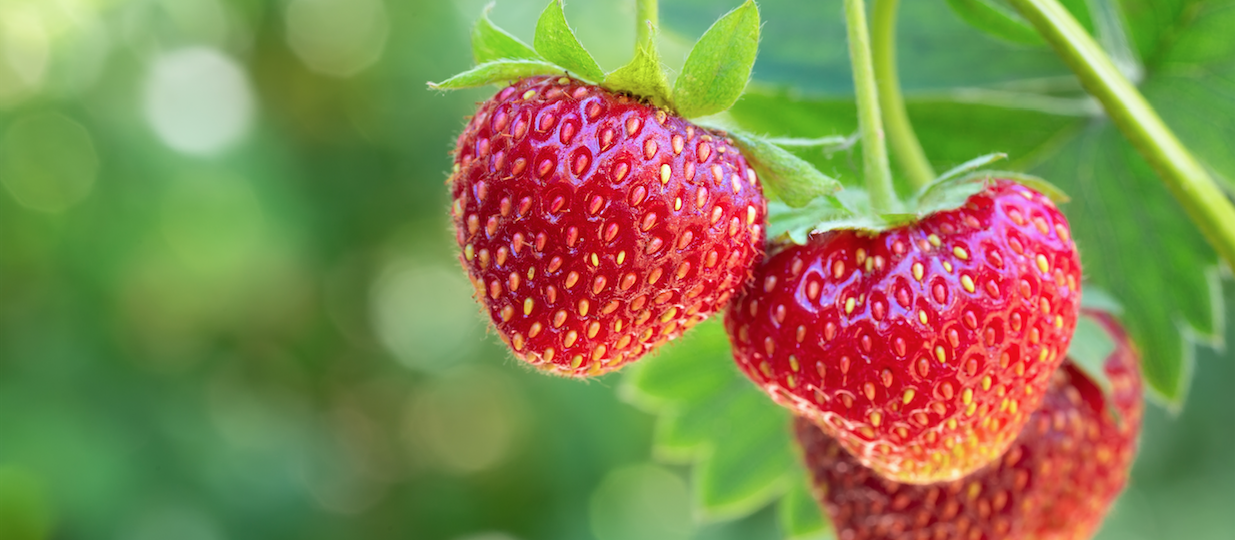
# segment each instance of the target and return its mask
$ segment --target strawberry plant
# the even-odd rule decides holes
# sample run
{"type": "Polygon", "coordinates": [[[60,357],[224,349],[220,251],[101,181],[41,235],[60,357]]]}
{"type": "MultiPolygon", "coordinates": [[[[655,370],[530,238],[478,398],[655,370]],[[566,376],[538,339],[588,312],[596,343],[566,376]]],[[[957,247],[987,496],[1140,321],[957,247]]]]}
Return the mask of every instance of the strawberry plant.
{"type": "Polygon", "coordinates": [[[745,282],[763,250],[766,208],[759,177],[791,201],[831,191],[836,184],[785,152],[755,137],[733,139],[725,132],[696,126],[682,118],[722,113],[741,95],[753,64],[759,29],[758,12],[751,1],[722,18],[697,44],[671,91],[652,40],[656,26],[645,27],[632,63],[606,74],[579,44],[565,20],[560,2],[552,2],[539,19],[533,50],[482,18],[472,39],[478,66],[433,87],[449,89],[516,80],[478,110],[457,143],[452,181],[453,215],[463,262],[503,341],[522,359],[538,367],[573,376],[598,375],[624,366],[722,309],[745,282]]]}
{"type": "MultiPolygon", "coordinates": [[[[842,538],[997,537],[1089,538],[1127,477],[1140,421],[1141,372],[1157,401],[1174,410],[1183,404],[1193,347],[1221,330],[1215,311],[1218,261],[1235,262],[1235,209],[1218,181],[1229,168],[1222,153],[1197,159],[1151,105],[1154,91],[1139,60],[1207,62],[1186,39],[1186,29],[1223,20],[1231,11],[1217,2],[1169,12],[1185,29],[1165,27],[1138,2],[948,0],[960,19],[999,39],[1052,51],[1076,78],[977,93],[980,99],[904,100],[896,63],[897,0],[845,0],[843,24],[856,100],[811,97],[784,90],[821,84],[811,71],[836,65],[788,57],[766,74],[765,85],[747,87],[760,41],[760,11],[750,0],[715,22],[691,49],[674,83],[660,65],[657,2],[638,1],[635,57],[624,67],[607,72],[581,47],[556,0],[541,15],[531,47],[481,18],[472,37],[477,67],[431,86],[449,89],[498,84],[502,87],[470,120],[453,153],[452,214],[463,265],[498,335],[517,358],[557,374],[586,377],[614,371],[681,337],[666,353],[632,367],[621,390],[627,399],[659,416],[654,453],[667,460],[695,463],[695,497],[703,514],[715,519],[742,517],[778,499],[783,528],[790,538],[826,534],[834,526],[842,538]],[[1117,201],[1095,195],[1094,179],[1133,181],[1138,196],[1117,201]],[[1193,263],[1162,268],[1132,262],[1148,245],[1193,263]],[[1072,466],[1083,438],[1099,447],[1098,463],[1072,466]],[[793,412],[809,475],[791,441],[789,412],[793,412]],[[1107,115],[1089,126],[1067,118],[1079,112],[1107,115]],[[988,170],[991,163],[1011,157],[1013,171],[988,170]],[[1074,519],[1057,519],[1061,506],[1082,508],[1074,519]],[[1099,323],[1077,318],[1083,303],[1090,307],[1099,323]],[[1129,334],[1105,311],[1121,311],[1129,334]],[[725,310],[725,324],[703,322],[725,310]]],[[[1047,56],[1039,54],[1024,66],[1031,76],[1047,56]]],[[[1023,76],[1013,66],[995,78],[1023,76]]]]}

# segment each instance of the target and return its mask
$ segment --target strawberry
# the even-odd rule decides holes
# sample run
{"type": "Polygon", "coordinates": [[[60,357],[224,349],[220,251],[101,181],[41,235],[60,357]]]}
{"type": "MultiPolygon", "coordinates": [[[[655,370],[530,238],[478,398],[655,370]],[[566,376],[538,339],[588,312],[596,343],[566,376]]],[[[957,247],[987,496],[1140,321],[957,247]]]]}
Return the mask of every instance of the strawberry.
{"type": "Polygon", "coordinates": [[[1065,219],[1046,196],[1008,180],[992,180],[957,209],[930,214],[921,221],[876,233],[837,229],[810,237],[805,245],[782,246],[755,274],[755,286],[731,306],[725,319],[737,363],[746,374],[778,402],[817,423],[866,466],[891,479],[911,484],[958,479],[1001,456],[1037,407],[1070,342],[1079,307],[1080,262],[1065,219]]]}
{"type": "Polygon", "coordinates": [[[832,438],[806,419],[797,419],[796,432],[819,499],[830,516],[841,540],[964,539],[1084,540],[1091,537],[1109,507],[1125,485],[1132,462],[1141,421],[1141,383],[1137,355],[1121,327],[1107,315],[1096,316],[1116,340],[1117,347],[1104,364],[1105,377],[1111,383],[1109,396],[1071,361],[1054,373],[1040,409],[1032,414],[1029,423],[1009,451],[999,460],[964,479],[929,486],[907,485],[888,480],[863,465],[832,438]]]}
{"type": "Polygon", "coordinates": [[[637,99],[563,76],[519,79],[482,104],[458,140],[452,179],[453,215],[462,262],[488,315],[516,356],[534,366],[564,376],[581,377],[610,372],[634,360],[720,310],[749,278],[752,266],[763,253],[766,206],[756,174],[726,134],[702,128],[637,99]]]}

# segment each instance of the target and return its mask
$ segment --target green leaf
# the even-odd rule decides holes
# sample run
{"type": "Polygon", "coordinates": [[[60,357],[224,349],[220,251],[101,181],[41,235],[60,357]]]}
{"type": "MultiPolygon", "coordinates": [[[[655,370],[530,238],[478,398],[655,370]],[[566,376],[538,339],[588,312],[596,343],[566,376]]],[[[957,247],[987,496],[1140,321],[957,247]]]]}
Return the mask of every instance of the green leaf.
{"type": "Polygon", "coordinates": [[[655,357],[642,360],[629,368],[620,390],[625,399],[657,415],[654,444],[656,458],[682,463],[694,463],[694,497],[700,514],[709,519],[733,519],[750,514],[776,500],[792,485],[803,479],[791,441],[791,417],[788,411],[776,405],[738,371],[729,348],[729,342],[721,323],[715,319],[700,325],[655,357]]]}
{"type": "MultiPolygon", "coordinates": [[[[1153,76],[1142,85],[1142,91],[1178,136],[1208,167],[1217,181],[1231,194],[1235,194],[1235,152],[1231,152],[1231,141],[1235,141],[1235,119],[1232,115],[1232,97],[1235,87],[1235,41],[1229,37],[1230,29],[1235,27],[1235,11],[1228,2],[1225,9],[1217,3],[1206,3],[1195,8],[1192,18],[1186,12],[1180,17],[1187,17],[1190,23],[1188,31],[1162,37],[1170,40],[1170,49],[1155,66],[1151,66],[1153,76]]],[[[1125,9],[1131,16],[1133,7],[1143,3],[1125,0],[1125,9]]],[[[1162,4],[1138,9],[1169,10],[1169,1],[1162,4]]],[[[1133,38],[1137,31],[1150,32],[1144,25],[1133,25],[1133,38]]]]}
{"type": "Polygon", "coordinates": [[[524,60],[499,60],[478,65],[470,70],[452,77],[439,83],[427,83],[431,88],[445,90],[469,88],[498,83],[503,83],[537,75],[545,75],[564,74],[564,68],[544,61],[524,60]]]}
{"type": "Polygon", "coordinates": [[[1012,10],[991,0],[947,0],[947,2],[960,17],[971,25],[993,36],[1016,43],[1036,45],[1046,45],[1031,25],[1012,10]]]}
{"type": "MultiPolygon", "coordinates": [[[[673,109],[669,84],[664,72],[659,55],[655,47],[639,46],[636,51],[634,58],[625,66],[608,74],[604,80],[605,87],[615,91],[626,92],[650,99],[654,104],[666,108],[673,109]]],[[[655,42],[653,37],[650,42],[655,42]]]]}
{"type": "Polygon", "coordinates": [[[830,522],[824,515],[819,503],[811,492],[806,471],[799,470],[798,479],[778,505],[778,513],[782,531],[786,540],[834,540],[836,536],[830,522]]]}
{"type": "Polygon", "coordinates": [[[753,0],[748,0],[740,6],[722,17],[708,29],[691,50],[673,87],[673,100],[683,118],[693,118],[715,114],[726,110],[734,104],[744,91],[754,65],[759,42],[760,26],[759,12],[753,0]]]}
{"type": "Polygon", "coordinates": [[[1116,344],[1105,328],[1096,320],[1087,316],[1080,316],[1067,355],[1070,359],[1101,387],[1103,391],[1109,393],[1111,386],[1105,371],[1105,364],[1107,360],[1116,349],[1116,344]]]}
{"type": "Polygon", "coordinates": [[[1082,286],[1082,297],[1081,304],[1082,308],[1093,309],[1106,312],[1115,315],[1120,315],[1124,312],[1122,304],[1107,292],[1095,285],[1086,282],[1082,286]]]}
{"type": "Polygon", "coordinates": [[[790,436],[790,418],[786,411],[771,402],[768,397],[747,383],[746,390],[736,395],[729,409],[722,412],[721,419],[714,426],[714,435],[719,437],[712,446],[709,458],[702,461],[697,471],[696,498],[703,515],[711,519],[733,519],[749,515],[784,493],[790,483],[797,459],[792,450],[790,436]]]}
{"type": "Polygon", "coordinates": [[[552,0],[539,18],[535,32],[534,41],[535,50],[544,58],[562,67],[572,75],[598,84],[605,79],[605,73],[580,43],[566,21],[561,0],[552,0]]]}
{"type": "Polygon", "coordinates": [[[503,59],[514,60],[544,60],[532,48],[492,23],[488,15],[494,4],[489,4],[484,10],[481,16],[474,26],[471,37],[473,53],[476,63],[481,64],[503,59]]]}
{"type": "MultiPolygon", "coordinates": [[[[990,35],[1015,44],[1045,46],[1044,42],[1033,27],[1026,21],[1004,0],[946,0],[957,15],[972,26],[990,35]]],[[[1084,28],[1093,34],[1095,26],[1090,11],[1090,2],[1095,0],[1060,0],[1061,4],[1077,18],[1084,28]]],[[[1096,0],[1097,5],[1101,7],[1113,0],[1096,0]]]]}
{"type": "Polygon", "coordinates": [[[800,207],[819,197],[830,197],[842,187],[838,181],[825,175],[809,163],[780,147],[760,137],[739,132],[729,133],[748,161],[758,174],[766,191],[791,206],[800,207]]]}

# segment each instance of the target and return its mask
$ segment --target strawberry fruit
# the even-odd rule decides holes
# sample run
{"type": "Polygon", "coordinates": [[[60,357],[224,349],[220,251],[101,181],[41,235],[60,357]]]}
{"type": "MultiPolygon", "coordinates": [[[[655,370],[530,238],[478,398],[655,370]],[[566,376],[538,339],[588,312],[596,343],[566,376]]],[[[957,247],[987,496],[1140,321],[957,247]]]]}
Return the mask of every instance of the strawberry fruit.
{"type": "Polygon", "coordinates": [[[805,245],[784,245],[755,273],[755,285],[729,308],[726,321],[737,363],[749,377],[781,404],[818,424],[864,465],[898,482],[927,483],[957,479],[1002,456],[1038,405],[1069,344],[1079,309],[1080,263],[1066,219],[1046,196],[1009,180],[992,180],[957,209],[932,214],[917,222],[876,233],[839,229],[811,236],[805,245]]]}
{"type": "Polygon", "coordinates": [[[452,214],[463,264],[499,335],[521,360],[562,376],[590,376],[618,369],[722,309],[748,278],[763,249],[766,206],[756,174],[726,134],[703,129],[640,100],[566,77],[544,76],[521,79],[482,104],[457,141],[452,186],[452,214]]]}
{"type": "Polygon", "coordinates": [[[1109,395],[1070,361],[1053,374],[1041,408],[1034,413],[1014,444],[1002,458],[964,479],[928,486],[908,485],[884,478],[862,464],[812,422],[799,418],[795,428],[818,497],[842,540],[963,539],[974,540],[1082,540],[1090,538],[1128,478],[1141,422],[1141,381],[1137,356],[1122,328],[1108,315],[1095,315],[1116,341],[1116,348],[1106,361],[1103,374],[1110,384],[1109,395]]]}

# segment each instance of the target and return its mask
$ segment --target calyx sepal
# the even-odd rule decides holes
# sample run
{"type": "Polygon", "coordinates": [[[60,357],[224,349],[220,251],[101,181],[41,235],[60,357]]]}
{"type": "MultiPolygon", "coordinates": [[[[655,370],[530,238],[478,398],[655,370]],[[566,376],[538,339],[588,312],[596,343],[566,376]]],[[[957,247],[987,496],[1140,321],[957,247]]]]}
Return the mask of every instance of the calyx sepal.
{"type": "MultiPolygon", "coordinates": [[[[561,0],[551,0],[538,20],[533,42],[530,46],[492,23],[488,16],[493,4],[485,8],[472,33],[473,55],[477,64],[474,68],[429,86],[434,89],[448,90],[506,83],[520,78],[543,75],[564,75],[617,92],[627,93],[680,116],[694,118],[721,113],[733,105],[744,91],[755,63],[760,26],[758,9],[753,0],[748,0],[716,21],[691,49],[680,75],[672,83],[661,62],[654,38],[639,42],[631,62],[609,73],[602,69],[579,41],[566,20],[561,0]]],[[[639,21],[649,26],[649,35],[654,36],[658,29],[653,20],[639,21]]]]}
{"type": "MultiPolygon", "coordinates": [[[[1045,195],[1057,203],[1065,203],[1070,199],[1064,192],[1041,178],[1017,172],[981,169],[990,164],[1006,158],[1006,154],[993,153],[970,160],[944,173],[913,195],[903,211],[878,213],[873,210],[867,192],[860,188],[847,188],[825,198],[816,198],[801,204],[769,203],[769,238],[786,240],[798,244],[805,244],[811,235],[836,230],[857,230],[874,234],[914,223],[936,213],[960,208],[972,196],[985,190],[992,181],[1000,179],[1011,180],[1045,195]]],[[[762,139],[770,144],[769,139],[762,139]]]]}

